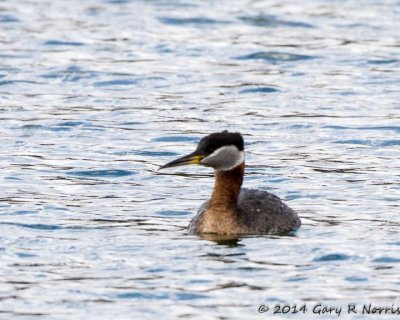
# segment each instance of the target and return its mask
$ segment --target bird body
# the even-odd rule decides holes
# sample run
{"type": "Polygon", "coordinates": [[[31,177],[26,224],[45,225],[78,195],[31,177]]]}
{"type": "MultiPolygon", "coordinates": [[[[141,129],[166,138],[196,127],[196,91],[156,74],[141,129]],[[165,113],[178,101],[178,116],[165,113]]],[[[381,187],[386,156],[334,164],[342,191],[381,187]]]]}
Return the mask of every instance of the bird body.
{"type": "Polygon", "coordinates": [[[191,221],[188,228],[189,234],[211,234],[230,235],[253,234],[282,233],[298,229],[301,225],[301,221],[295,212],[282,202],[280,198],[268,192],[252,189],[242,189],[245,166],[244,157],[244,144],[242,136],[238,133],[223,132],[210,134],[201,140],[195,152],[189,155],[170,162],[162,168],[188,164],[200,164],[213,167],[215,171],[215,184],[211,198],[202,205],[198,213],[191,221]]]}

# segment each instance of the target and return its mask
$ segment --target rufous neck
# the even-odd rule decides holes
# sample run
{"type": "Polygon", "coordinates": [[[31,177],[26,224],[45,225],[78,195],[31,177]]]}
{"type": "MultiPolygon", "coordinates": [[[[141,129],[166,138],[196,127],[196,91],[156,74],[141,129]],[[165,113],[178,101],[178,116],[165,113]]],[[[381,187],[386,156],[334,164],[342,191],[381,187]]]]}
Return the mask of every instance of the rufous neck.
{"type": "Polygon", "coordinates": [[[229,207],[236,206],[238,197],[240,193],[240,190],[243,180],[245,165],[243,161],[240,165],[228,171],[215,171],[215,184],[213,193],[211,199],[211,205],[221,205],[229,207]]]}

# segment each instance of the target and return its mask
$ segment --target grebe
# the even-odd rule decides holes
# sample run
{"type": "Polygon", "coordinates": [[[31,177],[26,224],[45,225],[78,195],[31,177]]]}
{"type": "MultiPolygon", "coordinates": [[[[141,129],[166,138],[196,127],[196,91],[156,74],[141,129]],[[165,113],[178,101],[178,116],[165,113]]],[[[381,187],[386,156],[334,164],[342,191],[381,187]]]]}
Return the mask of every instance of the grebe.
{"type": "Polygon", "coordinates": [[[215,169],[215,185],[211,198],[202,205],[198,213],[191,221],[188,228],[189,234],[212,234],[229,235],[252,234],[283,233],[298,229],[301,225],[301,221],[295,212],[281,201],[278,197],[265,191],[250,189],[241,189],[245,169],[244,148],[244,141],[241,134],[226,131],[213,133],[201,139],[195,152],[170,162],[159,169],[192,164],[208,166],[215,169]]]}

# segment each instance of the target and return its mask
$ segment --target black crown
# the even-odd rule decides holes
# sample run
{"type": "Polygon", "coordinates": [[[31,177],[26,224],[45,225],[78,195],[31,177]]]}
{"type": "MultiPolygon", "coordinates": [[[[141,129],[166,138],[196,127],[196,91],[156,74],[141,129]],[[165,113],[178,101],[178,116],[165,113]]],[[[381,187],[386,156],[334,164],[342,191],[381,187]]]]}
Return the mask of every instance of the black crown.
{"type": "Polygon", "coordinates": [[[226,130],[221,132],[213,133],[201,139],[197,147],[197,151],[201,151],[207,155],[224,146],[233,145],[237,147],[239,151],[244,151],[244,141],[242,135],[237,132],[233,133],[226,130]]]}

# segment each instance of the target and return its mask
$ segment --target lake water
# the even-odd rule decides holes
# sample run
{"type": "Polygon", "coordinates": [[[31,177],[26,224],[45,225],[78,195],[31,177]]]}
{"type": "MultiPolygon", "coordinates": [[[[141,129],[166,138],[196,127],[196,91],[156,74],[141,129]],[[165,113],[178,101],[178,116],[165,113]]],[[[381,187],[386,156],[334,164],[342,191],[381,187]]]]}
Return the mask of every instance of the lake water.
{"type": "MultiPolygon", "coordinates": [[[[47,0],[0,1],[0,188],[0,319],[338,319],[335,313],[318,314],[319,306],[343,308],[340,318],[369,319],[375,317],[361,312],[364,306],[400,307],[400,32],[400,4],[399,0],[337,1],[317,0],[302,2],[283,0],[162,1],[92,0],[51,1],[47,0]],[[226,129],[242,132],[245,138],[247,171],[244,185],[276,193],[300,214],[304,226],[292,236],[244,236],[236,242],[221,243],[187,235],[186,227],[199,206],[211,195],[214,173],[208,168],[192,167],[156,171],[160,165],[194,150],[198,140],[208,133],[226,129]],[[307,308],[296,314],[272,313],[276,305],[307,308]],[[355,303],[357,314],[346,309],[355,303]]],[[[399,317],[388,312],[385,319],[399,317]]]]}

